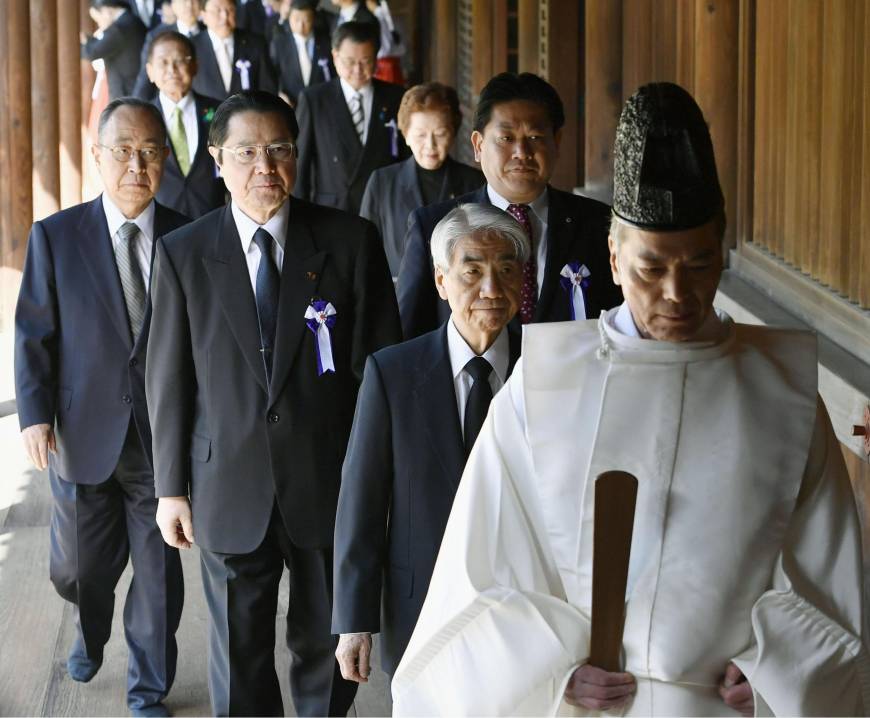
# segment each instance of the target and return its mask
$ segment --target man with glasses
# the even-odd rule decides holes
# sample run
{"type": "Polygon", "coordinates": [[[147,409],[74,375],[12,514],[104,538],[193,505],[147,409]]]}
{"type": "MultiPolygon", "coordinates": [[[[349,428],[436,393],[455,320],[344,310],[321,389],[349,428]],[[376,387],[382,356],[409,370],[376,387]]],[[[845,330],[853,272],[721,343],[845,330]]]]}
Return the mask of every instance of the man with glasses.
{"type": "Polygon", "coordinates": [[[147,75],[146,67],[151,50],[151,46],[156,37],[167,32],[176,32],[188,37],[193,37],[206,29],[204,24],[199,19],[201,8],[200,0],[172,0],[171,5],[172,11],[175,16],[173,22],[161,24],[147,33],[142,50],[139,73],[132,94],[143,99],[149,99],[155,96],[158,92],[157,88],[147,75]]]}
{"type": "Polygon", "coordinates": [[[223,182],[217,175],[215,164],[208,152],[207,137],[211,120],[220,102],[216,99],[204,97],[192,91],[192,82],[198,70],[195,49],[189,38],[177,32],[165,32],[156,37],[151,46],[146,67],[149,77],[159,89],[159,95],[152,102],[161,112],[167,126],[171,149],[166,162],[163,179],[157,197],[158,201],[194,219],[224,204],[225,194],[223,182]]]}
{"type": "Polygon", "coordinates": [[[199,94],[224,100],[231,94],[244,90],[257,89],[275,93],[277,87],[274,73],[269,56],[267,43],[261,36],[236,28],[236,5],[234,0],[204,0],[202,18],[207,30],[192,37],[199,63],[199,71],[194,79],[193,88],[199,94]]]}
{"type": "Polygon", "coordinates": [[[378,27],[368,23],[346,22],[338,27],[333,36],[333,58],[338,77],[329,82],[309,87],[299,95],[297,110],[300,128],[299,149],[299,168],[295,195],[318,203],[358,213],[367,181],[374,170],[409,157],[409,151],[399,134],[397,122],[398,109],[404,92],[400,86],[373,79],[378,45],[378,27]]]}
{"type": "Polygon", "coordinates": [[[252,90],[231,96],[216,110],[208,141],[233,201],[158,241],[153,286],[154,329],[150,338],[146,381],[149,411],[154,429],[155,481],[159,502],[157,520],[166,541],[179,549],[198,543],[209,615],[209,688],[215,715],[284,715],[275,664],[275,625],[279,583],[285,565],[289,570],[290,595],[286,639],[291,653],[290,684],[296,715],[346,715],[357,686],[342,679],[333,654],[337,643],[330,631],[333,533],[341,469],[366,356],[399,339],[397,307],[387,264],[376,230],[368,221],[289,197],[296,173],[297,124],[292,108],[275,95],[252,90]]]}
{"type": "Polygon", "coordinates": [[[74,604],[75,638],[66,666],[72,680],[88,683],[102,665],[104,644],[109,640],[115,601],[114,589],[129,559],[135,572],[124,605],[124,627],[129,651],[127,701],[132,715],[169,715],[162,703],[174,680],[177,652],[175,637],[182,609],[183,585],[178,551],[165,546],[153,518],[157,509],[151,460],[151,435],[145,402],[144,371],[150,316],[147,302],[153,244],[158,237],[185,224],[188,219],[154,201],[167,152],[166,131],[158,109],[140,100],[124,98],[110,102],[100,117],[98,143],[91,149],[105,189],[98,199],[62,211],[32,225],[15,320],[15,367],[17,407],[26,451],[39,471],[48,467],[52,498],[50,577],[60,596],[74,604]]]}

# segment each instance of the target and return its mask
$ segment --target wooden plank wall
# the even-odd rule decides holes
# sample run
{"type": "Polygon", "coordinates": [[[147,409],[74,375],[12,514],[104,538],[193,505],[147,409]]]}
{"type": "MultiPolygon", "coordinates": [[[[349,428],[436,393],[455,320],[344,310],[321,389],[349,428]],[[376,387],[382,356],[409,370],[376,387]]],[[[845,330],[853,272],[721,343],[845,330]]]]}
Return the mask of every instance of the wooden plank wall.
{"type": "Polygon", "coordinates": [[[870,308],[870,179],[870,87],[870,54],[866,40],[870,25],[870,11],[863,0],[757,0],[755,23],[756,51],[753,226],[750,240],[795,268],[865,309],[870,308]]]}

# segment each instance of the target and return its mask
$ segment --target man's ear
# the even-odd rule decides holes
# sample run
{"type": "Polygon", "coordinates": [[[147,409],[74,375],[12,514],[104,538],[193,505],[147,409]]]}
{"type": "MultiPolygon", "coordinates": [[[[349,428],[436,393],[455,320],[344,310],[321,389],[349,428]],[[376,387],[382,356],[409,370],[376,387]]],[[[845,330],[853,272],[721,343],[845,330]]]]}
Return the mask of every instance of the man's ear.
{"type": "Polygon", "coordinates": [[[446,288],[444,282],[446,274],[439,266],[436,266],[434,272],[434,278],[436,289],[441,298],[446,301],[448,298],[446,288]]]}
{"type": "Polygon", "coordinates": [[[621,285],[617,253],[618,255],[618,248],[611,234],[608,234],[608,245],[610,252],[610,256],[609,260],[614,284],[621,285]]]}
{"type": "Polygon", "coordinates": [[[483,140],[483,134],[475,129],[472,133],[470,138],[474,153],[474,160],[479,163],[481,159],[481,148],[483,140]]]}

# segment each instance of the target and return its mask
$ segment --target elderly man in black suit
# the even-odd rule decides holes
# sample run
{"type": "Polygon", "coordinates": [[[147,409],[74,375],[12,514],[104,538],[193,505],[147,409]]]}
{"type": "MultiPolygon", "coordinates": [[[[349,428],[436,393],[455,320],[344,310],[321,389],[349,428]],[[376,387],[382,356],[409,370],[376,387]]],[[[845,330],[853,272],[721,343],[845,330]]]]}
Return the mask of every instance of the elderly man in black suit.
{"type": "Polygon", "coordinates": [[[294,107],[299,95],[306,87],[331,80],[336,74],[331,55],[330,41],[327,35],[317,31],[317,0],[284,0],[285,5],[289,6],[287,21],[276,28],[270,43],[270,52],[272,60],[279,73],[279,94],[294,107]]]}
{"type": "Polygon", "coordinates": [[[381,233],[392,276],[397,277],[402,258],[409,217],[417,208],[452,199],[478,188],[485,179],[479,170],[452,159],[449,153],[462,121],[458,96],[454,88],[435,82],[415,86],[408,90],[403,97],[398,114],[398,126],[413,155],[404,161],[375,170],[369,178],[362,201],[360,214],[374,223],[381,233]]]}
{"type": "Polygon", "coordinates": [[[222,100],[232,94],[243,90],[257,89],[275,93],[277,86],[268,51],[268,45],[263,37],[236,28],[236,8],[234,0],[204,0],[202,18],[207,29],[192,38],[197,54],[199,69],[192,88],[201,95],[222,100]]]}
{"type": "Polygon", "coordinates": [[[80,58],[90,61],[102,59],[105,64],[110,99],[114,99],[132,94],[139,68],[140,53],[144,42],[146,28],[135,14],[129,9],[125,0],[91,0],[90,15],[98,27],[99,36],[90,36],[80,33],[80,58]]]}
{"type": "Polygon", "coordinates": [[[530,253],[528,238],[515,220],[491,206],[467,204],[453,210],[436,226],[431,243],[437,290],[451,308],[451,316],[440,328],[412,340],[378,351],[368,359],[343,472],[336,525],[333,633],[341,634],[336,654],[346,679],[364,682],[368,677],[372,634],[380,632],[383,670],[393,674],[409,641],[425,597],[446,523],[465,463],[492,399],[510,374],[519,354],[520,334],[506,327],[519,308],[523,265],[530,253]]]}
{"type": "Polygon", "coordinates": [[[145,399],[144,374],[150,319],[147,301],[153,244],[159,236],[185,224],[188,219],[153,201],[166,155],[166,133],[158,110],[139,100],[124,98],[110,102],[100,117],[98,143],[91,148],[105,189],[97,199],[62,211],[32,225],[15,320],[15,371],[18,412],[26,449],[37,469],[48,468],[53,501],[50,567],[51,579],[61,597],[75,604],[76,637],[66,665],[74,681],[87,682],[99,671],[112,624],[116,584],[130,559],[135,573],[124,606],[124,632],[129,649],[127,703],[133,715],[169,715],[162,703],[174,680],[177,654],[175,636],[182,609],[183,585],[178,552],[164,545],[154,519],[157,506],[151,462],[151,435],[145,399]]]}
{"type": "Polygon", "coordinates": [[[200,0],[172,0],[172,7],[175,18],[173,22],[161,24],[147,33],[141,54],[140,67],[132,94],[143,99],[151,99],[157,95],[158,89],[148,78],[146,67],[152,42],[157,36],[169,31],[179,33],[188,37],[195,36],[207,28],[199,19],[201,8],[200,0]]]}
{"type": "Polygon", "coordinates": [[[565,110],[554,88],[536,75],[504,73],[492,78],[481,91],[475,114],[471,142],[486,179],[486,185],[476,191],[450,201],[417,210],[411,217],[397,288],[404,338],[415,337],[440,325],[449,313],[449,306],[439,299],[433,280],[433,268],[428,245],[433,228],[452,207],[467,202],[490,204],[511,214],[523,224],[532,243],[532,254],[524,269],[523,297],[519,315],[521,323],[593,318],[622,301],[621,292],[612,282],[607,241],[611,210],[600,202],[558,190],[549,185],[558,155],[565,110]]]}
{"type": "Polygon", "coordinates": [[[287,619],[287,644],[292,654],[290,686],[297,715],[345,715],[352,702],[356,686],[341,679],[333,652],[336,644],[330,630],[333,532],[341,469],[365,359],[370,353],[399,339],[399,327],[394,292],[379,239],[371,223],[346,213],[288,198],[294,181],[296,124],[292,109],[276,95],[252,90],[232,96],[217,109],[208,140],[233,200],[228,204],[158,242],[153,284],[153,324],[146,375],[148,405],[154,431],[155,481],[160,502],[156,517],[167,543],[183,548],[198,542],[210,619],[209,686],[215,715],[284,715],[274,662],[275,628],[279,583],[285,564],[290,573],[290,607],[287,619]]]}
{"type": "Polygon", "coordinates": [[[208,151],[208,133],[211,121],[220,102],[197,94],[190,89],[197,70],[196,51],[189,38],[177,32],[165,32],[153,40],[146,67],[149,77],[159,89],[159,95],[152,102],[161,112],[168,129],[170,152],[165,165],[163,180],[157,195],[157,200],[194,220],[225,203],[225,189],[214,162],[208,151]]]}
{"type": "Polygon", "coordinates": [[[359,212],[363,193],[371,172],[378,168],[406,158],[410,153],[399,135],[397,115],[403,92],[402,87],[373,78],[379,41],[379,27],[368,23],[346,22],[338,27],[333,36],[333,58],[338,77],[329,82],[310,87],[299,96],[297,108],[300,127],[299,152],[299,170],[295,192],[296,196],[355,213],[359,212]]]}

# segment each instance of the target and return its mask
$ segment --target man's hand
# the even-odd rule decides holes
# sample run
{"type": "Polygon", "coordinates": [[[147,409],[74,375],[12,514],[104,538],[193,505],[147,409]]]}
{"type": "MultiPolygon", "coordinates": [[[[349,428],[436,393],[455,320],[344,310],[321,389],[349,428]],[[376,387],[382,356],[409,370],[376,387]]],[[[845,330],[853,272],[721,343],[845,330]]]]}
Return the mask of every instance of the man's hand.
{"type": "Polygon", "coordinates": [[[372,637],[370,633],[340,634],[338,645],[335,653],[343,678],[360,683],[367,683],[370,672],[370,661],[372,646],[372,637]]]}
{"type": "Polygon", "coordinates": [[[599,711],[615,708],[625,703],[636,691],[636,682],[634,677],[628,673],[609,672],[591,665],[585,664],[574,671],[567,685],[564,696],[565,701],[571,705],[599,711]]]}
{"type": "Polygon", "coordinates": [[[744,716],[754,716],[754,701],[752,689],[746,677],[734,663],[729,662],[726,667],[725,674],[719,685],[719,693],[726,705],[739,712],[744,716]]]}
{"type": "Polygon", "coordinates": [[[156,515],[156,520],[164,540],[170,546],[181,549],[189,549],[194,542],[191,510],[188,497],[160,497],[158,501],[158,507],[156,515]]]}
{"type": "Polygon", "coordinates": [[[56,453],[56,442],[52,426],[47,423],[32,425],[23,429],[21,433],[26,453],[36,468],[41,471],[46,469],[48,465],[48,451],[56,453]]]}

